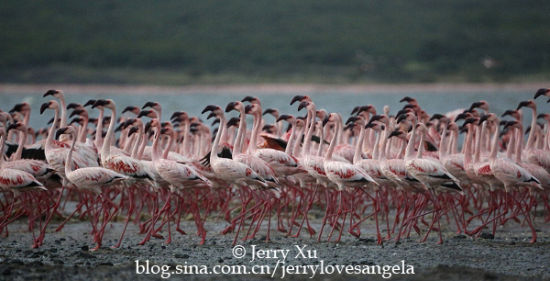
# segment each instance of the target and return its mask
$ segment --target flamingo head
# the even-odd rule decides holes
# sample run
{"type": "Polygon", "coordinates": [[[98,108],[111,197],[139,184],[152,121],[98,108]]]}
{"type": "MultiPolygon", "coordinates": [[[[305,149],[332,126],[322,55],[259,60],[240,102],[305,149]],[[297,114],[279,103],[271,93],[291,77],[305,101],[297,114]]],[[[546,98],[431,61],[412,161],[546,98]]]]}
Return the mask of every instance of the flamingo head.
{"type": "MultiPolygon", "coordinates": [[[[97,125],[97,118],[90,118],[89,121],[90,125],[91,124],[97,125]]],[[[53,118],[52,121],[53,123],[53,118]]]]}
{"type": "Polygon", "coordinates": [[[550,114],[544,113],[542,113],[538,115],[537,118],[538,119],[543,119],[549,122],[550,122],[550,114]]]}
{"type": "Polygon", "coordinates": [[[82,116],[87,115],[87,111],[83,109],[77,109],[73,111],[69,116],[69,118],[70,118],[77,115],[82,116]]]}
{"type": "Polygon", "coordinates": [[[142,109],[149,108],[150,108],[156,111],[161,111],[161,105],[157,102],[147,101],[142,107],[142,109]]]}
{"type": "Polygon", "coordinates": [[[482,123],[486,121],[495,122],[499,123],[497,122],[499,121],[497,115],[493,113],[489,113],[489,114],[482,115],[479,121],[479,123],[482,123]]]}
{"type": "Polygon", "coordinates": [[[242,102],[249,102],[253,104],[257,104],[259,105],[261,104],[259,98],[250,96],[247,96],[240,101],[242,102]]]}
{"type": "Polygon", "coordinates": [[[19,103],[14,106],[9,112],[10,113],[18,112],[24,114],[30,111],[30,105],[26,102],[22,102],[24,103],[19,103]]]}
{"type": "Polygon", "coordinates": [[[86,107],[90,105],[93,106],[95,104],[96,100],[95,99],[91,99],[87,101],[84,105],[84,107],[86,107]]]}
{"type": "Polygon", "coordinates": [[[10,124],[7,129],[7,132],[11,131],[9,130],[26,131],[27,129],[27,127],[21,122],[17,122],[10,124]]]}
{"type": "Polygon", "coordinates": [[[290,103],[290,105],[291,105],[298,101],[301,102],[306,101],[310,101],[310,102],[312,101],[310,97],[308,96],[301,95],[297,95],[293,97],[290,103]]]}
{"type": "Polygon", "coordinates": [[[536,110],[536,105],[534,101],[532,100],[526,100],[528,101],[523,101],[519,103],[517,108],[515,109],[517,110],[521,109],[523,107],[528,107],[534,110],[536,110]]]}
{"type": "Polygon", "coordinates": [[[58,103],[56,101],[50,100],[51,101],[42,104],[40,110],[40,114],[44,114],[42,113],[47,109],[58,109],[59,107],[58,103]]]}
{"type": "Polygon", "coordinates": [[[139,128],[140,127],[135,126],[133,127],[131,127],[128,132],[128,137],[129,137],[135,133],[138,132],[139,128]]]}
{"type": "Polygon", "coordinates": [[[321,109],[316,111],[316,117],[322,120],[323,120],[328,113],[325,109],[321,109]]]}
{"type": "Polygon", "coordinates": [[[549,96],[550,94],[550,89],[546,88],[542,88],[538,89],[534,96],[534,99],[536,99],[540,96],[549,96]]]}
{"type": "Polygon", "coordinates": [[[451,131],[458,132],[458,128],[459,129],[457,124],[454,122],[450,122],[447,127],[447,130],[451,131]]]}
{"type": "MultiPolygon", "coordinates": [[[[216,114],[218,115],[223,114],[223,110],[219,106],[215,105],[208,105],[203,109],[201,113],[203,114],[207,112],[212,112],[210,113],[216,114]]],[[[207,119],[209,119],[208,117],[207,119]]]]}
{"type": "Polygon", "coordinates": [[[52,96],[58,98],[62,98],[63,96],[63,92],[61,90],[49,89],[45,94],[44,92],[43,97],[52,96]]]}
{"type": "Polygon", "coordinates": [[[262,127],[262,131],[270,134],[275,134],[277,130],[277,129],[274,125],[270,124],[267,124],[262,127]]]}
{"type": "Polygon", "coordinates": [[[178,111],[173,113],[170,119],[173,120],[178,119],[181,123],[182,121],[184,122],[188,120],[189,119],[189,115],[185,112],[183,111],[178,111]]]}
{"type": "Polygon", "coordinates": [[[480,100],[482,101],[472,103],[470,107],[470,110],[477,108],[479,108],[487,112],[489,111],[489,105],[487,101],[483,100],[480,100]]]}
{"type": "Polygon", "coordinates": [[[278,117],[276,121],[279,122],[279,121],[283,121],[283,120],[288,122],[291,123],[296,121],[295,117],[293,115],[287,114],[283,114],[278,117]]]}
{"type": "Polygon", "coordinates": [[[478,123],[480,119],[476,117],[473,117],[465,119],[464,124],[463,122],[463,126],[465,126],[469,124],[476,125],[480,124],[478,123]]]}
{"type": "Polygon", "coordinates": [[[226,125],[228,128],[233,126],[237,127],[239,125],[240,121],[241,120],[237,117],[234,117],[232,118],[228,121],[226,125]]]}
{"type": "Polygon", "coordinates": [[[105,107],[108,105],[108,101],[104,99],[97,99],[99,100],[95,100],[94,104],[92,105],[92,109],[98,107],[104,108],[105,107]]]}
{"type": "Polygon", "coordinates": [[[406,139],[406,133],[401,130],[398,129],[393,131],[389,134],[388,138],[397,137],[401,139],[407,140],[406,139]]]}
{"type": "Polygon", "coordinates": [[[227,104],[225,111],[225,112],[229,112],[233,110],[240,111],[238,112],[245,111],[245,108],[243,103],[239,101],[234,101],[236,102],[231,102],[227,104]]]}
{"type": "Polygon", "coordinates": [[[123,114],[127,112],[130,112],[137,116],[140,112],[140,109],[138,107],[134,106],[128,106],[122,111],[122,115],[123,114]]]}
{"type": "Polygon", "coordinates": [[[245,112],[246,114],[259,115],[261,114],[261,107],[257,104],[250,104],[245,107],[245,112]]]}
{"type": "Polygon", "coordinates": [[[507,110],[500,116],[503,117],[508,115],[517,120],[521,119],[520,118],[520,112],[517,110],[507,110]]]}
{"type": "Polygon", "coordinates": [[[69,103],[66,107],[67,110],[72,109],[81,109],[84,107],[81,104],[77,103],[69,103]]]}
{"type": "Polygon", "coordinates": [[[61,128],[56,131],[55,139],[58,139],[60,135],[64,134],[68,134],[74,136],[75,136],[77,131],[76,130],[73,126],[69,126],[61,128]]]}
{"type": "Polygon", "coordinates": [[[406,102],[410,104],[415,104],[417,103],[416,99],[412,98],[408,96],[403,97],[400,101],[401,102],[406,102]]]}
{"type": "Polygon", "coordinates": [[[111,119],[111,116],[105,116],[102,121],[103,123],[102,122],[103,126],[104,126],[108,125],[111,119]]]}
{"type": "Polygon", "coordinates": [[[269,114],[273,116],[277,119],[279,116],[279,111],[277,109],[271,108],[269,108],[264,110],[263,115],[269,114]]]}
{"type": "Polygon", "coordinates": [[[138,114],[137,118],[146,117],[154,119],[157,119],[158,117],[155,111],[151,110],[143,110],[138,114]]]}
{"type": "Polygon", "coordinates": [[[330,123],[338,121],[338,114],[336,113],[329,113],[325,118],[322,123],[322,126],[325,126],[327,123],[332,122],[330,123]]]}
{"type": "Polygon", "coordinates": [[[213,127],[215,124],[219,124],[220,123],[220,119],[218,118],[216,118],[211,124],[213,127]]]}
{"type": "Polygon", "coordinates": [[[76,117],[74,118],[70,121],[69,125],[72,125],[74,123],[78,123],[79,125],[83,125],[83,123],[84,119],[80,117],[76,117]]]}

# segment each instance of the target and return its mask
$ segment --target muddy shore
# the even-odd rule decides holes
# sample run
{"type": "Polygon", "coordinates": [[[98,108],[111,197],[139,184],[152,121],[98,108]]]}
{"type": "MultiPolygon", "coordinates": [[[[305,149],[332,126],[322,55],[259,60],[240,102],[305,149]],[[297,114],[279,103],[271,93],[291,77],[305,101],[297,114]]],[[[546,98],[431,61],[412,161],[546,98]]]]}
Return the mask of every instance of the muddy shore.
{"type": "MultiPolygon", "coordinates": [[[[199,239],[194,233],[195,229],[192,222],[188,221],[183,226],[188,235],[173,234],[172,244],[165,244],[163,239],[153,239],[144,246],[137,245],[142,238],[136,226],[130,225],[122,246],[116,250],[109,247],[116,243],[123,226],[121,222],[113,223],[106,232],[103,247],[97,251],[89,251],[94,247],[90,233],[90,224],[86,222],[72,222],[59,232],[53,232],[54,227],[49,231],[41,248],[31,249],[32,234],[28,232],[24,220],[9,225],[10,235],[6,238],[0,238],[0,280],[109,280],[132,279],[138,280],[163,279],[158,275],[136,275],[136,259],[142,263],[147,260],[152,264],[176,266],[181,264],[214,266],[218,264],[231,265],[246,265],[257,264],[274,266],[275,260],[251,261],[250,251],[252,246],[265,249],[288,249],[292,252],[296,245],[317,251],[317,259],[309,260],[289,258],[285,263],[294,265],[317,264],[322,260],[327,264],[375,265],[398,264],[403,260],[406,264],[414,266],[415,275],[392,275],[392,280],[550,280],[550,233],[541,221],[537,244],[529,244],[530,233],[516,225],[499,229],[495,238],[487,233],[475,238],[459,235],[449,230],[444,231],[444,243],[438,246],[436,234],[432,234],[426,243],[418,243],[419,238],[416,234],[398,244],[390,242],[377,246],[372,223],[363,225],[360,239],[345,234],[340,243],[318,242],[305,233],[298,238],[289,238],[273,229],[270,243],[265,242],[265,230],[260,232],[253,240],[237,242],[248,250],[247,255],[240,259],[231,255],[233,234],[221,235],[220,231],[226,226],[226,222],[213,220],[206,223],[208,235],[205,245],[198,245],[199,239]]],[[[379,275],[337,275],[318,275],[312,280],[327,280],[331,279],[346,280],[385,280],[379,275]]],[[[171,278],[211,280],[217,277],[212,275],[204,276],[191,275],[181,276],[172,275],[171,278]]],[[[296,280],[309,278],[311,275],[286,275],[284,279],[296,280]]],[[[241,274],[223,277],[230,280],[241,280],[241,274]]],[[[255,275],[255,279],[271,279],[270,276],[255,275]]],[[[281,274],[275,273],[274,277],[280,280],[281,274]]],[[[314,228],[319,229],[318,221],[314,228]]]]}

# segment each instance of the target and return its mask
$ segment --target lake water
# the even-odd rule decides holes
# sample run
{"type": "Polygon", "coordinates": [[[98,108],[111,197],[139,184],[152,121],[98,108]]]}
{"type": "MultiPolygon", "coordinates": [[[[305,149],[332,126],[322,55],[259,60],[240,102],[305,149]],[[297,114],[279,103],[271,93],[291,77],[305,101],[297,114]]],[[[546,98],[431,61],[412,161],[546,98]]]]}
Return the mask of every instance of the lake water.
{"type": "MultiPolygon", "coordinates": [[[[473,102],[483,99],[489,102],[491,111],[500,114],[508,109],[515,108],[520,101],[532,99],[536,88],[529,92],[523,92],[508,90],[503,91],[457,92],[438,92],[426,93],[405,91],[399,92],[337,93],[339,92],[330,93],[326,92],[309,94],[319,108],[323,108],[330,112],[341,112],[345,119],[356,105],[373,104],[380,113],[384,105],[389,105],[393,114],[404,105],[398,101],[406,95],[416,98],[422,107],[429,113],[443,113],[460,108],[467,108],[473,102]]],[[[113,99],[117,105],[117,110],[119,114],[126,105],[142,106],[147,101],[159,101],[163,107],[163,120],[167,120],[173,111],[187,111],[191,116],[195,115],[205,119],[200,113],[205,106],[211,104],[221,105],[224,109],[226,104],[232,101],[239,100],[251,93],[241,94],[200,93],[171,94],[163,93],[138,94],[124,93],[113,95],[108,95],[104,93],[88,94],[72,94],[66,91],[65,95],[67,103],[74,102],[85,103],[88,99],[107,98],[113,99]]],[[[31,104],[32,110],[30,123],[33,128],[45,127],[47,122],[54,114],[49,110],[43,115],[39,115],[39,109],[42,103],[48,101],[52,97],[42,98],[43,91],[34,93],[12,95],[8,94],[0,94],[0,109],[6,111],[10,110],[14,104],[25,101],[31,104]]],[[[263,108],[278,108],[281,113],[297,114],[297,105],[290,106],[289,103],[294,94],[288,93],[282,94],[262,93],[255,95],[261,98],[263,108]]],[[[546,99],[537,99],[539,113],[547,112],[550,105],[546,103],[546,99]]],[[[97,111],[93,110],[91,116],[95,116],[97,111]]],[[[531,117],[527,116],[525,121],[529,122],[531,117]]],[[[266,117],[268,122],[272,121],[271,117],[266,117]]],[[[230,116],[236,116],[237,112],[233,112],[230,116]]],[[[300,115],[306,114],[302,111],[300,115]]]]}

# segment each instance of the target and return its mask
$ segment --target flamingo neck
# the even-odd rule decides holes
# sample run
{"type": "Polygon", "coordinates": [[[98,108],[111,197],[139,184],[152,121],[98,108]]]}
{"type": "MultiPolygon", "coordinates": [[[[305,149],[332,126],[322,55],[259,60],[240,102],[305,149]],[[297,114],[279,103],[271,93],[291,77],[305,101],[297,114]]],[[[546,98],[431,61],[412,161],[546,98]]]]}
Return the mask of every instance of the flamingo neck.
{"type": "Polygon", "coordinates": [[[498,149],[498,140],[499,130],[498,119],[497,119],[495,127],[495,131],[492,137],[492,144],[490,156],[489,160],[495,160],[497,155],[498,149]]]}
{"type": "Polygon", "coordinates": [[[175,137],[174,133],[172,133],[167,135],[168,139],[168,141],[165,147],[162,157],[163,159],[167,159],[168,157],[168,155],[171,149],[175,139],[175,137]]]}
{"type": "Polygon", "coordinates": [[[512,130],[511,134],[510,132],[510,138],[507,146],[506,157],[511,160],[514,156],[515,146],[515,130],[512,130]]]}
{"type": "Polygon", "coordinates": [[[102,159],[107,159],[110,155],[110,149],[111,143],[114,139],[114,133],[116,122],[116,108],[114,104],[113,103],[113,107],[111,109],[112,112],[109,125],[105,139],[103,140],[103,144],[101,152],[101,155],[102,159]]]}
{"type": "Polygon", "coordinates": [[[54,108],[54,121],[53,121],[48,133],[46,141],[45,148],[48,147],[48,148],[52,146],[53,144],[54,137],[56,124],[56,120],[58,119],[59,114],[59,110],[58,106],[54,108]]]}
{"type": "Polygon", "coordinates": [[[65,100],[63,95],[60,95],[59,98],[61,108],[60,109],[61,113],[60,128],[63,128],[67,126],[67,116],[66,105],[65,100]]]}
{"type": "Polygon", "coordinates": [[[223,112],[220,117],[220,123],[219,128],[213,143],[210,155],[210,160],[211,164],[214,160],[218,159],[218,145],[221,138],[222,133],[225,131],[226,123],[225,116],[224,118],[223,112]]]}
{"type": "Polygon", "coordinates": [[[261,115],[261,109],[259,114],[254,112],[253,117],[253,127],[252,129],[250,142],[247,151],[250,154],[254,153],[256,150],[257,139],[262,121],[261,115]]]}
{"type": "Polygon", "coordinates": [[[532,149],[534,148],[535,136],[535,131],[537,124],[536,119],[537,121],[537,112],[536,105],[532,110],[531,130],[530,131],[527,142],[526,149],[532,149]]]}
{"type": "Polygon", "coordinates": [[[483,122],[482,126],[481,124],[481,128],[478,126],[476,131],[475,148],[474,162],[476,162],[476,163],[480,161],[481,147],[481,139],[483,134],[484,134],[486,126],[486,122],[483,122]]]}
{"type": "Polygon", "coordinates": [[[364,125],[362,123],[361,125],[360,132],[358,137],[358,141],[357,141],[354,153],[353,162],[354,164],[361,160],[361,152],[365,136],[365,132],[366,130],[364,125]]]}
{"type": "MultiPolygon", "coordinates": [[[[6,134],[2,134],[1,136],[0,134],[0,151],[3,152],[4,150],[4,149],[6,138],[7,137],[6,134]]],[[[4,161],[3,156],[0,156],[0,167],[1,167],[4,161]]]]}
{"type": "Polygon", "coordinates": [[[100,107],[102,108],[99,108],[99,115],[98,115],[96,131],[95,142],[96,147],[102,147],[103,143],[103,124],[104,112],[104,108],[100,107]]]}
{"type": "Polygon", "coordinates": [[[339,138],[340,128],[341,122],[340,121],[338,117],[335,124],[334,132],[335,131],[331,141],[328,149],[325,156],[325,160],[328,161],[332,160],[332,155],[338,139],[339,138]]]}
{"type": "Polygon", "coordinates": [[[372,159],[378,159],[380,155],[380,144],[381,132],[378,132],[376,135],[373,152],[372,157],[372,159]]]}
{"type": "Polygon", "coordinates": [[[186,156],[189,155],[189,147],[190,139],[191,135],[189,131],[190,125],[189,120],[184,120],[183,125],[183,133],[182,152],[181,150],[182,155],[186,156]]]}
{"type": "Polygon", "coordinates": [[[243,150],[243,145],[246,132],[247,125],[246,120],[246,115],[244,109],[241,108],[239,111],[240,111],[239,122],[239,126],[237,131],[237,135],[235,141],[234,149],[234,153],[239,154],[241,154],[243,150]]]}
{"type": "Polygon", "coordinates": [[[72,159],[72,155],[74,150],[77,139],[75,134],[71,134],[72,138],[72,143],[69,151],[66,157],[65,162],[65,175],[67,175],[73,171],[73,167],[72,163],[73,163],[72,159]]]}
{"type": "Polygon", "coordinates": [[[319,125],[319,129],[320,127],[319,134],[319,142],[318,149],[316,155],[321,157],[323,149],[324,145],[324,129],[322,125],[320,123],[319,125]]]}
{"type": "Polygon", "coordinates": [[[312,108],[308,110],[308,122],[305,127],[306,130],[307,128],[307,132],[305,137],[303,146],[302,151],[302,155],[304,156],[309,154],[310,146],[311,142],[311,138],[313,134],[313,132],[315,128],[314,123],[315,125],[315,106],[312,106],[312,108]]]}
{"type": "Polygon", "coordinates": [[[421,130],[420,135],[419,133],[420,138],[418,147],[416,159],[421,159],[423,155],[424,145],[424,140],[425,134],[424,130],[421,130]]]}
{"type": "Polygon", "coordinates": [[[27,137],[27,130],[22,130],[19,132],[19,136],[18,147],[15,153],[12,157],[13,160],[17,160],[21,159],[23,148],[25,141],[27,137]]]}
{"type": "Polygon", "coordinates": [[[78,138],[80,142],[85,143],[86,141],[88,124],[89,122],[89,117],[86,113],[83,118],[83,124],[80,131],[79,136],[78,138]]]}
{"type": "Polygon", "coordinates": [[[143,131],[141,126],[139,127],[138,128],[138,132],[137,136],[134,141],[132,149],[131,156],[133,158],[139,159],[138,155],[139,149],[142,143],[143,141],[144,143],[143,135],[143,131]]]}
{"type": "Polygon", "coordinates": [[[412,126],[413,126],[412,129],[411,135],[407,144],[407,146],[405,152],[405,160],[407,160],[413,158],[414,152],[414,145],[416,137],[416,127],[417,123],[416,118],[415,116],[412,126]]]}
{"type": "Polygon", "coordinates": [[[443,159],[446,155],[447,157],[447,149],[446,151],[447,146],[447,142],[446,142],[448,138],[446,135],[447,135],[447,126],[444,126],[444,127],[442,131],[439,146],[439,159],[443,159]]]}
{"type": "Polygon", "coordinates": [[[515,161],[518,163],[520,163],[522,162],[523,140],[522,142],[523,125],[520,123],[518,130],[517,128],[515,134],[514,138],[516,138],[516,145],[515,149],[516,157],[515,161]]]}
{"type": "Polygon", "coordinates": [[[296,133],[296,122],[292,122],[291,125],[291,130],[290,134],[285,151],[286,154],[291,155],[293,154],[293,150],[292,148],[295,140],[294,140],[296,133]]]}

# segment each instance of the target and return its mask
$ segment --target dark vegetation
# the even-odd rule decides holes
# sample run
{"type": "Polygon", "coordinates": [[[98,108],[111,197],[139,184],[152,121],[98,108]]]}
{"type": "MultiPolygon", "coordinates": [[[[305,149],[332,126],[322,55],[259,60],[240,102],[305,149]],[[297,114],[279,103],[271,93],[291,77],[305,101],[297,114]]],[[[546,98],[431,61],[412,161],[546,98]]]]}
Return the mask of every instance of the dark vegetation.
{"type": "Polygon", "coordinates": [[[550,2],[530,0],[521,1],[505,0],[431,0],[350,0],[344,1],[322,0],[237,0],[227,1],[137,0],[133,1],[111,0],[79,1],[3,0],[0,6],[0,82],[74,82],[179,84],[196,83],[259,82],[425,82],[444,81],[459,82],[547,80],[550,76],[550,2]]]}

